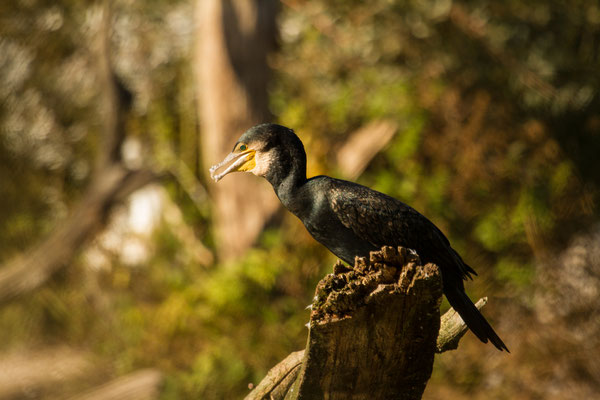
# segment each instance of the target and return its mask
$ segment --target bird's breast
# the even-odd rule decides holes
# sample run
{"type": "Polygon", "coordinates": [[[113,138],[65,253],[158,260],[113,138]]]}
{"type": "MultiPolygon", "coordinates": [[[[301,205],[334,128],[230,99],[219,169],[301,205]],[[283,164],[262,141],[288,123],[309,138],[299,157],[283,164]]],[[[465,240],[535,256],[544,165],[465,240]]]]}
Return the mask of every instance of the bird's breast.
{"type": "Polygon", "coordinates": [[[318,218],[312,219],[308,219],[303,222],[306,228],[313,238],[323,245],[339,258],[352,265],[356,256],[363,257],[368,257],[370,251],[378,250],[374,246],[358,237],[352,230],[342,224],[335,216],[329,215],[322,215],[318,218]]]}

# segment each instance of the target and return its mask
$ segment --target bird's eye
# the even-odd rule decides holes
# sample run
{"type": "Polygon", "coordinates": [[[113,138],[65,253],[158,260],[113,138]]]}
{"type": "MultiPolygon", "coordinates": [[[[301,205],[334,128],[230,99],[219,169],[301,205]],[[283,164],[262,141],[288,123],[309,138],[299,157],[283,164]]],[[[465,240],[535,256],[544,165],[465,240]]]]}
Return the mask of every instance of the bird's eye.
{"type": "Polygon", "coordinates": [[[240,151],[244,151],[248,148],[247,147],[245,144],[241,144],[243,145],[240,145],[239,149],[240,151]]]}

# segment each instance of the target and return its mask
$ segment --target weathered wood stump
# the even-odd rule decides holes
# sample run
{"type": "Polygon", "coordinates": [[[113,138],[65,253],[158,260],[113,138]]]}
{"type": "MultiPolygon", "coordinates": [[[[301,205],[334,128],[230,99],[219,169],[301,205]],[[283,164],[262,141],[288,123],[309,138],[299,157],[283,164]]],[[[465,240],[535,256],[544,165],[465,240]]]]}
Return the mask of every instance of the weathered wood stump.
{"type": "Polygon", "coordinates": [[[432,264],[422,265],[417,255],[403,248],[384,247],[381,251],[371,253],[369,260],[357,258],[352,269],[339,262],[334,266],[334,273],[327,276],[318,284],[310,318],[308,341],[305,352],[293,353],[270,371],[267,376],[245,399],[420,399],[431,374],[440,323],[439,309],[442,293],[441,277],[438,267],[432,264]]]}

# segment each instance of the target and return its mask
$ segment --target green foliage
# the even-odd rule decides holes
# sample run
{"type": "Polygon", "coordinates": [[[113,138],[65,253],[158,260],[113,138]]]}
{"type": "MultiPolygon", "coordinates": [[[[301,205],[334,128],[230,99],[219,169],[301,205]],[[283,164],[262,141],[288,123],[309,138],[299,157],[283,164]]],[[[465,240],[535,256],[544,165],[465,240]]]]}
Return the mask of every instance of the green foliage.
{"type": "MultiPolygon", "coordinates": [[[[204,271],[193,279],[187,280],[186,287],[170,293],[156,313],[161,326],[175,327],[184,323],[186,327],[178,333],[187,335],[194,352],[185,354],[185,358],[180,361],[187,367],[175,372],[168,382],[163,398],[187,398],[198,397],[213,399],[242,396],[247,390],[246,385],[249,381],[256,383],[279,357],[285,357],[291,348],[299,348],[305,339],[304,320],[308,318],[307,313],[299,312],[310,299],[310,293],[294,294],[286,285],[287,281],[307,281],[307,277],[302,276],[303,265],[317,264],[318,260],[309,248],[305,248],[306,257],[302,260],[293,256],[292,241],[276,231],[266,231],[262,238],[260,246],[253,249],[242,259],[204,271]]],[[[170,341],[181,341],[182,337],[172,336],[170,341]]],[[[308,280],[314,284],[314,276],[308,280]]]]}
{"type": "Polygon", "coordinates": [[[495,268],[496,270],[496,277],[502,281],[513,285],[522,290],[527,290],[534,281],[534,268],[530,265],[523,265],[520,260],[511,260],[508,256],[499,261],[495,268]]]}
{"type": "MultiPolygon", "coordinates": [[[[310,168],[324,174],[336,169],[334,153],[352,132],[375,120],[388,119],[398,123],[398,133],[370,164],[358,181],[413,205],[438,225],[481,276],[466,289],[527,307],[536,281],[534,253],[560,249],[572,235],[597,220],[599,126],[600,10],[596,1],[584,0],[574,4],[555,1],[456,2],[442,1],[327,1],[317,0],[281,9],[281,50],[270,58],[275,75],[270,90],[270,107],[279,122],[295,129],[307,146],[310,168]]],[[[150,257],[140,265],[127,264],[111,253],[105,266],[97,269],[82,257],[38,292],[0,309],[2,351],[58,343],[88,349],[97,355],[99,368],[108,376],[121,375],[142,367],[158,367],[167,377],[162,399],[207,399],[240,398],[280,359],[304,346],[309,303],[317,280],[329,270],[333,257],[313,241],[294,217],[279,217],[242,259],[200,266],[175,226],[164,220],[149,239],[150,257]]],[[[93,46],[99,10],[93,4],[71,1],[34,1],[1,3],[0,12],[0,78],[0,259],[5,260],[29,248],[60,223],[90,181],[102,123],[93,46]]],[[[162,183],[194,239],[213,249],[210,200],[205,194],[194,198],[188,181],[203,183],[196,128],[195,87],[190,55],[194,32],[192,2],[114,2],[113,58],[119,75],[135,96],[134,110],[128,121],[128,135],[140,142],[148,163],[179,177],[162,183]]],[[[440,361],[432,384],[448,384],[469,395],[485,386],[479,346],[471,360],[440,361]]],[[[505,398],[514,398],[519,389],[506,386],[505,398]]],[[[508,316],[505,325],[519,325],[508,316]]]]}

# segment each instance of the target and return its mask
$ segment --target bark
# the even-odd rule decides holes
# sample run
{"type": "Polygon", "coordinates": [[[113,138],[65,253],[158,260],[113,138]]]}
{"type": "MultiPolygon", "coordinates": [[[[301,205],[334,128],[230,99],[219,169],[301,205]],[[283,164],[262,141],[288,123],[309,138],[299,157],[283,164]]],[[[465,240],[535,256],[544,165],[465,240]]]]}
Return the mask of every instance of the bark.
{"type": "MultiPolygon", "coordinates": [[[[202,153],[205,171],[231,151],[235,142],[244,131],[256,124],[269,121],[267,84],[269,79],[267,54],[274,49],[276,32],[275,19],[278,3],[271,0],[197,0],[198,42],[195,61],[198,87],[202,153]]],[[[217,185],[211,185],[209,189],[214,199],[214,224],[220,258],[230,258],[238,256],[253,243],[263,228],[264,224],[278,207],[278,201],[267,184],[252,176],[225,179],[217,185]]]]}

